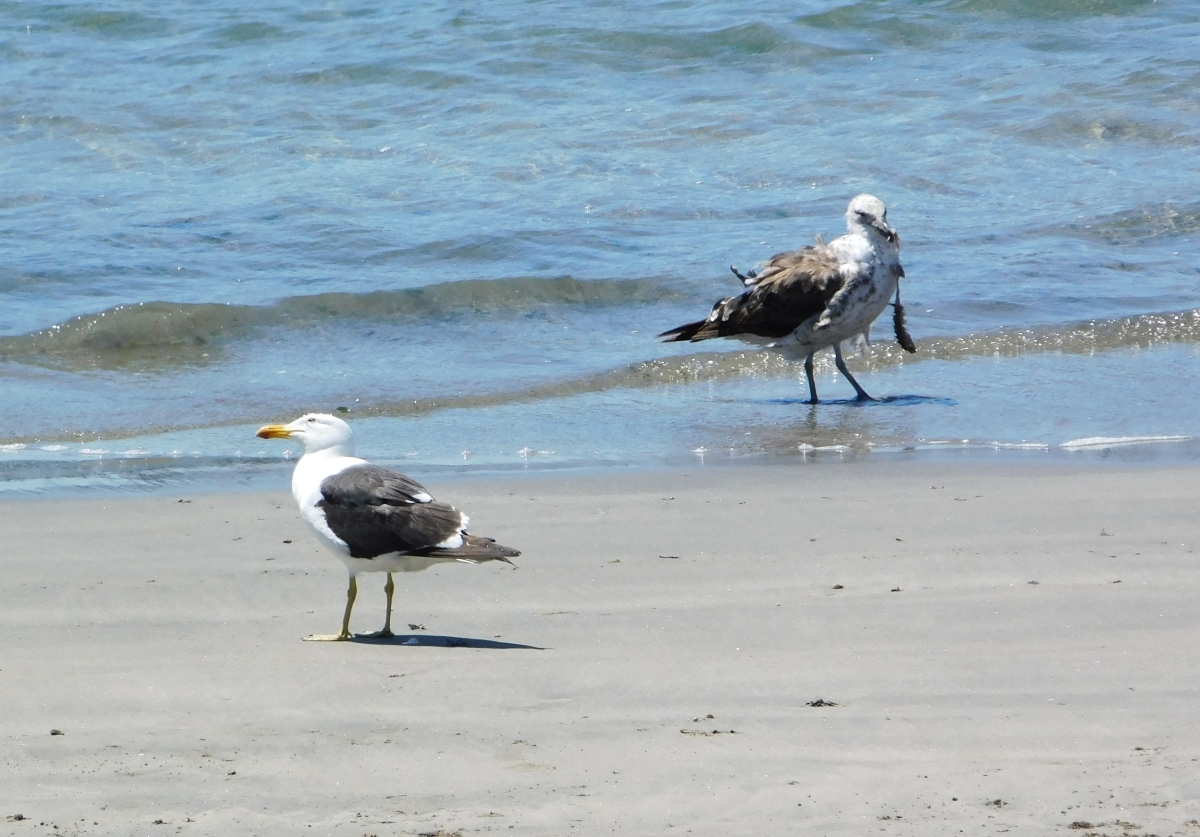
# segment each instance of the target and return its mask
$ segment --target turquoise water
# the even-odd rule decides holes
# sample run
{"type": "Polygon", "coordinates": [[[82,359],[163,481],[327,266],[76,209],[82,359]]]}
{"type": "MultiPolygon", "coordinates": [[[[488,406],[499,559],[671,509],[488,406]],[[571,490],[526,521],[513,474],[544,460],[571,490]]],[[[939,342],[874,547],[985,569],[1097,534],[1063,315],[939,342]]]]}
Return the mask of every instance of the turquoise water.
{"type": "MultiPolygon", "coordinates": [[[[6,495],[63,490],[136,489],[276,477],[286,447],[253,438],[258,424],[339,407],[359,430],[361,453],[414,471],[644,465],[959,447],[1043,453],[1110,449],[1091,438],[1200,437],[1200,57],[1200,11],[1192,3],[1123,0],[884,2],[580,4],[495,2],[472,11],[453,4],[377,10],[366,5],[98,4],[0,4],[0,482],[6,495]],[[805,406],[801,369],[733,342],[662,346],[652,335],[706,313],[712,301],[739,288],[728,270],[841,231],[847,199],[865,190],[882,197],[903,240],[904,298],[919,354],[904,357],[881,324],[871,353],[849,362],[879,404],[844,403],[852,391],[823,358],[817,380],[824,405],[805,406]]],[[[1154,456],[1189,456],[1189,444],[1161,443],[1154,456]]]]}

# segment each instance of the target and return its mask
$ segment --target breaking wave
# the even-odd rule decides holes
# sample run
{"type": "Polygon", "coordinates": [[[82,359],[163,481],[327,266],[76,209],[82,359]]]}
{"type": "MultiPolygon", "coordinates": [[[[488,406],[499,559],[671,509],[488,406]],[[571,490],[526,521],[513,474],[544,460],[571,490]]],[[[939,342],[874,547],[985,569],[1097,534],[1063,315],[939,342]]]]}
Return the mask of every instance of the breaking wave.
{"type": "Polygon", "coordinates": [[[333,319],[438,319],[465,313],[525,312],[544,305],[605,306],[637,304],[675,298],[677,294],[661,284],[646,279],[580,280],[564,276],[551,278],[519,277],[497,280],[464,280],[409,289],[354,293],[330,293],[286,298],[271,305],[151,302],[117,306],[98,313],[82,315],[29,334],[0,338],[0,360],[49,365],[70,369],[109,368],[151,360],[159,364],[199,361],[210,349],[268,327],[300,327],[333,319]]]}
{"type": "MultiPolygon", "coordinates": [[[[993,333],[917,340],[917,354],[908,354],[892,343],[877,343],[867,355],[847,360],[857,369],[874,370],[931,360],[956,361],[985,357],[1011,358],[1042,353],[1085,354],[1179,343],[1200,343],[1200,308],[1186,311],[1143,315],[1126,318],[1088,321],[1064,327],[1001,330],[993,333]]],[[[520,391],[379,403],[355,408],[355,414],[390,416],[414,415],[442,409],[467,409],[571,396],[626,387],[646,387],[726,380],[747,376],[768,377],[802,375],[802,365],[769,351],[750,349],[742,351],[706,352],[647,361],[592,375],[528,388],[520,391]]],[[[819,356],[815,366],[833,368],[832,358],[819,356]]]]}
{"type": "MultiPolygon", "coordinates": [[[[891,342],[878,341],[866,355],[846,358],[853,369],[873,371],[925,361],[965,361],[977,358],[1010,358],[1047,353],[1084,355],[1173,344],[1200,344],[1200,308],[1183,311],[1140,315],[1125,318],[1087,321],[1065,326],[1003,330],[955,337],[936,337],[916,341],[917,352],[910,355],[891,342]]],[[[638,362],[607,370],[517,389],[359,403],[339,410],[357,416],[407,417],[457,409],[476,409],[564,398],[625,388],[645,388],[732,380],[742,377],[802,376],[802,365],[768,351],[748,348],[744,350],[702,352],[638,362]]],[[[301,307],[304,316],[380,314],[381,307],[370,309],[361,296],[333,294],[285,301],[272,309],[229,306],[136,306],[152,321],[162,321],[172,310],[182,308],[189,318],[188,333],[200,335],[228,331],[259,322],[253,318],[300,316],[291,306],[301,307]],[[223,312],[217,320],[208,319],[216,308],[223,312]]],[[[539,283],[542,300],[599,304],[613,295],[629,300],[620,283],[607,284],[558,279],[558,290],[552,293],[539,283]]],[[[311,404],[299,403],[290,406],[277,404],[270,415],[251,412],[229,415],[219,422],[152,428],[154,433],[269,421],[287,412],[307,409],[311,404]]],[[[376,298],[392,312],[415,314],[426,305],[443,306],[449,303],[437,293],[425,300],[419,291],[389,292],[376,298]]],[[[81,346],[108,339],[104,324],[90,331],[79,325],[79,334],[67,334],[81,346]]],[[[11,352],[12,341],[54,340],[40,333],[0,343],[0,353],[11,352]]],[[[113,439],[138,435],[151,428],[130,427],[104,434],[113,439]]],[[[816,360],[817,368],[833,369],[832,353],[824,352],[816,360]]],[[[15,444],[30,441],[21,436],[0,440],[15,444]]],[[[179,330],[161,326],[175,340],[179,330]]],[[[53,434],[36,437],[43,442],[54,438],[53,434]]]]}

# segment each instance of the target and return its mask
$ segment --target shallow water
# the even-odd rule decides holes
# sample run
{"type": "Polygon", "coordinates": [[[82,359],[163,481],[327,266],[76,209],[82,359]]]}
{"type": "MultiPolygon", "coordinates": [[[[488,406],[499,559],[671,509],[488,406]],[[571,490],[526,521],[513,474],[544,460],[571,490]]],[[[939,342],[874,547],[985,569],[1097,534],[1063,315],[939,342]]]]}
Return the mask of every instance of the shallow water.
{"type": "Polygon", "coordinates": [[[1119,0],[800,3],[529,4],[500,1],[476,11],[429,3],[418,9],[158,4],[40,6],[0,2],[0,481],[6,493],[152,488],[282,467],[284,446],[252,438],[257,424],[340,407],[359,429],[361,453],[415,470],[651,465],[698,456],[734,459],[961,445],[1046,452],[1087,437],[1200,437],[1200,176],[1193,162],[1200,143],[1200,14],[1191,3],[1119,0]],[[878,404],[841,403],[852,391],[821,359],[818,408],[805,405],[801,369],[736,342],[661,346],[652,335],[697,317],[739,284],[727,270],[841,231],[846,200],[864,190],[882,197],[903,239],[904,298],[919,353],[903,355],[880,323],[871,353],[850,363],[878,404]]]}

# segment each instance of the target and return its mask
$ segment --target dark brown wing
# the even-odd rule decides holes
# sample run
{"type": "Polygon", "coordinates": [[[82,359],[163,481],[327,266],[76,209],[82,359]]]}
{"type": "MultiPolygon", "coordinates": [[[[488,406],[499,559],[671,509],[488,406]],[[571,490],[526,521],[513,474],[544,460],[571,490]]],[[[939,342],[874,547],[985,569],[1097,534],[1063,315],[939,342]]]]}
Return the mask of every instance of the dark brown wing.
{"type": "Polygon", "coordinates": [[[358,558],[370,558],[393,553],[422,554],[459,533],[462,526],[462,514],[445,503],[430,503],[405,506],[378,505],[344,506],[323,499],[318,504],[331,531],[348,545],[352,556],[358,558]]]}
{"type": "Polygon", "coordinates": [[[773,256],[751,280],[753,285],[741,295],[724,299],[716,303],[707,319],[675,328],[659,335],[670,342],[687,341],[694,342],[712,338],[748,334],[769,338],[785,337],[810,318],[821,313],[844,283],[837,261],[824,247],[809,247],[773,256]]]}
{"type": "Polygon", "coordinates": [[[349,546],[352,557],[370,558],[393,553],[444,556],[476,561],[502,560],[519,555],[518,551],[463,532],[466,516],[448,504],[434,501],[423,487],[404,475],[379,466],[366,464],[349,467],[321,482],[322,499],[318,504],[331,531],[349,546]],[[437,546],[456,537],[461,532],[463,536],[462,547],[446,548],[437,546]]]}

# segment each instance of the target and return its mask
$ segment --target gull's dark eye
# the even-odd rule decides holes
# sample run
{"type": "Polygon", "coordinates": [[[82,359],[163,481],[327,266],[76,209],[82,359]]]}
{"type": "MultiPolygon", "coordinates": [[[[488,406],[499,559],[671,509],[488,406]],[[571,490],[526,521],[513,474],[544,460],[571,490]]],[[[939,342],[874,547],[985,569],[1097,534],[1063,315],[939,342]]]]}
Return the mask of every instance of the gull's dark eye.
{"type": "Polygon", "coordinates": [[[310,423],[315,423],[316,421],[315,417],[310,417],[307,421],[310,423]]]}

